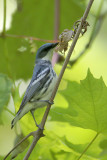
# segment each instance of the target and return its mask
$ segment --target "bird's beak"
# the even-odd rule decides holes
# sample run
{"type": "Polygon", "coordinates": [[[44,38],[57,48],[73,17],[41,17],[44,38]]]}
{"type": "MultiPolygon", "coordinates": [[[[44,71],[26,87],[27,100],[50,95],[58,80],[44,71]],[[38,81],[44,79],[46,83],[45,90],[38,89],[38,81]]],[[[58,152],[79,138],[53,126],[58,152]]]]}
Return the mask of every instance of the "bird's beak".
{"type": "Polygon", "coordinates": [[[52,46],[52,48],[54,48],[58,45],[58,41],[57,43],[53,43],[52,46]]]}

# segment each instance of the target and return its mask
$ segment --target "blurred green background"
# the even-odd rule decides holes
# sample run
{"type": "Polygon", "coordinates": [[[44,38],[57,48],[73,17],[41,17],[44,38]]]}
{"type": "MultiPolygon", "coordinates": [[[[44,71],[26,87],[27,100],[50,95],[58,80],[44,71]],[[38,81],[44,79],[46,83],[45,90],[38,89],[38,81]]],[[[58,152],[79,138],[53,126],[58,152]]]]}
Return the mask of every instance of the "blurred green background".
{"type": "MultiPolygon", "coordinates": [[[[33,39],[16,37],[17,35],[35,37],[47,40],[52,40],[57,39],[58,35],[65,29],[72,29],[74,22],[81,18],[88,3],[86,0],[41,0],[7,0],[7,1],[0,0],[0,75],[0,144],[0,156],[3,157],[14,145],[20,139],[35,129],[35,126],[31,116],[29,113],[21,119],[18,125],[12,130],[10,128],[11,121],[19,107],[22,99],[23,94],[29,82],[32,75],[36,52],[39,46],[46,42],[41,41],[34,41],[33,39]],[[6,32],[3,32],[3,25],[5,17],[4,12],[4,5],[6,1],[6,32]],[[59,17],[57,25],[56,21],[57,17],[59,17]],[[4,33],[6,37],[2,37],[4,33]]],[[[75,48],[68,67],[65,72],[59,88],[59,90],[55,99],[55,103],[52,108],[46,124],[45,134],[46,136],[40,140],[32,154],[30,160],[38,159],[47,160],[59,160],[72,159],[76,160],[90,141],[91,141],[96,134],[96,131],[89,128],[85,129],[84,128],[75,126],[65,120],[60,118],[60,121],[55,119],[56,114],[55,107],[65,109],[65,114],[69,105],[68,100],[64,97],[63,93],[66,89],[69,82],[75,81],[79,83],[86,77],[88,68],[89,68],[94,77],[99,78],[102,76],[105,83],[107,86],[107,15],[107,0],[95,0],[94,2],[87,20],[90,25],[84,36],[80,36],[75,48]],[[84,54],[78,58],[83,50],[84,54]],[[76,63],[73,62],[77,59],[76,63]]],[[[100,134],[99,136],[93,144],[81,159],[86,160],[95,160],[99,159],[106,160],[107,158],[107,134],[100,134]]],[[[22,159],[26,153],[32,139],[31,138],[18,150],[23,152],[14,159],[22,159]]],[[[44,109],[40,109],[35,112],[35,116],[38,122],[41,121],[45,108],[44,109]]],[[[62,59],[55,66],[55,71],[59,74],[63,61],[62,59]]],[[[67,57],[63,55],[63,60],[67,57]]],[[[16,155],[18,153],[12,153],[16,155]]]]}

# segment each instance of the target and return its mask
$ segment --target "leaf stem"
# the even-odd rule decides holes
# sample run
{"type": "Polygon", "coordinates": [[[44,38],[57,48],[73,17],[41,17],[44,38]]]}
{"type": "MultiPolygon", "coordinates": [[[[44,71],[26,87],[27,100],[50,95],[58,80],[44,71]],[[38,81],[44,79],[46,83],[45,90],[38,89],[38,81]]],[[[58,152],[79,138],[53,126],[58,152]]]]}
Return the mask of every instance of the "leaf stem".
{"type": "Polygon", "coordinates": [[[4,0],[4,15],[3,28],[2,36],[5,37],[6,27],[6,0],[4,0]]]}
{"type": "Polygon", "coordinates": [[[98,132],[88,145],[81,154],[77,160],[80,160],[86,152],[88,149],[96,139],[98,137],[99,133],[98,132]]]}

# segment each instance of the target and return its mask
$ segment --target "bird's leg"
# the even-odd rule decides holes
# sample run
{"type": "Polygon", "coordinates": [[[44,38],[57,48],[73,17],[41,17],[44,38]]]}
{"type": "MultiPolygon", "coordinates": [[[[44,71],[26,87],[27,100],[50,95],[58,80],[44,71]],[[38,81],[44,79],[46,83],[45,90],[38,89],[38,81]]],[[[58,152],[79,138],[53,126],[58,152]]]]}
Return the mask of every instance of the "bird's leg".
{"type": "Polygon", "coordinates": [[[39,129],[43,130],[44,129],[40,127],[37,123],[34,116],[34,111],[32,110],[30,111],[34,120],[36,125],[39,129]]]}
{"type": "Polygon", "coordinates": [[[34,115],[34,111],[30,110],[32,111],[30,111],[34,120],[37,127],[38,127],[38,125],[35,119],[34,115]]]}

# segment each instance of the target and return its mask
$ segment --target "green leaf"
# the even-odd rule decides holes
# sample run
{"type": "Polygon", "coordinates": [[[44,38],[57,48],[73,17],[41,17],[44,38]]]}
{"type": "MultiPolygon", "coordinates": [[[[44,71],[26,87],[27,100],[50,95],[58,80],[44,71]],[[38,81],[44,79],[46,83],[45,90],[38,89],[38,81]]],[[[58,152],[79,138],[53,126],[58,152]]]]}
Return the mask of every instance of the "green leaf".
{"type": "Polygon", "coordinates": [[[99,146],[103,149],[100,155],[101,160],[106,160],[107,158],[107,138],[105,139],[104,139],[100,142],[99,146]]]}
{"type": "MultiPolygon", "coordinates": [[[[81,144],[77,145],[73,144],[70,142],[64,137],[58,137],[61,135],[57,136],[53,132],[49,131],[47,132],[46,133],[46,137],[42,139],[41,143],[39,144],[43,147],[42,148],[43,153],[41,153],[42,157],[47,157],[47,154],[46,155],[45,151],[48,152],[47,151],[51,153],[52,158],[50,158],[54,160],[58,160],[62,159],[64,160],[68,159],[71,160],[69,159],[77,160],[77,159],[86,146],[88,144],[81,144]]],[[[91,155],[93,154],[89,151],[87,154],[86,153],[82,159],[84,160],[88,159],[86,160],[95,160],[97,159],[96,156],[97,151],[92,151],[96,154],[91,155]]]]}
{"type": "MultiPolygon", "coordinates": [[[[21,0],[19,4],[18,5],[18,10],[13,14],[12,19],[11,27],[7,32],[8,34],[17,35],[33,36],[36,37],[49,40],[52,40],[54,36],[54,26],[54,1],[46,0],[45,1],[41,0],[34,0],[26,1],[28,0],[23,0],[23,4],[21,0]]],[[[0,39],[0,54],[0,59],[3,59],[0,63],[0,72],[7,74],[8,74],[9,78],[10,76],[14,79],[18,79],[22,78],[26,80],[27,79],[31,77],[33,70],[34,63],[35,59],[35,54],[31,54],[32,50],[32,45],[34,45],[33,50],[35,50],[41,45],[46,42],[32,42],[32,44],[30,42],[28,39],[16,38],[11,37],[11,38],[7,37],[4,39],[0,39]],[[36,47],[36,44],[39,45],[36,47]]],[[[83,13],[83,6],[79,5],[75,0],[70,0],[69,3],[67,1],[63,0],[59,2],[61,3],[60,17],[60,33],[66,28],[70,29],[73,25],[76,20],[80,19],[83,13]]]]}
{"type": "Polygon", "coordinates": [[[76,82],[72,82],[68,81],[68,84],[66,90],[60,91],[60,92],[68,102],[68,107],[65,109],[60,106],[58,106],[51,110],[51,115],[54,120],[65,121],[63,122],[68,122],[73,125],[88,129],[91,129],[97,132],[98,132],[102,133],[107,132],[107,115],[106,117],[107,109],[107,88],[104,83],[102,79],[103,78],[97,79],[95,79],[88,69],[87,77],[83,80],[79,82],[81,83],[79,84],[76,82]]]}
{"type": "Polygon", "coordinates": [[[2,156],[0,156],[0,160],[3,160],[4,157],[2,156]]]}
{"type": "MultiPolygon", "coordinates": [[[[2,74],[0,74],[0,113],[1,115],[4,106],[7,105],[7,104],[9,100],[10,95],[12,87],[12,82],[6,75],[2,74]]],[[[2,121],[0,118],[0,123],[2,123],[2,121]]]]}
{"type": "MultiPolygon", "coordinates": [[[[58,145],[61,149],[62,150],[64,151],[66,156],[67,156],[67,153],[70,157],[70,152],[72,153],[71,156],[71,158],[74,154],[76,158],[75,159],[77,160],[79,156],[80,156],[90,143],[95,136],[96,136],[96,132],[87,129],[83,129],[79,127],[75,127],[68,125],[70,124],[59,122],[48,122],[50,123],[48,127],[48,128],[52,130],[53,133],[57,135],[56,138],[50,133],[46,134],[49,138],[49,135],[53,136],[53,139],[58,139],[59,137],[59,141],[63,144],[62,145],[58,145]]],[[[102,134],[100,134],[97,138],[90,146],[87,151],[88,152],[85,152],[83,157],[80,159],[95,159],[99,158],[100,153],[102,152],[102,148],[99,147],[99,143],[104,139],[104,135],[102,134]]],[[[58,152],[60,152],[59,150],[58,152]]]]}
{"type": "MultiPolygon", "coordinates": [[[[84,150],[88,145],[88,143],[86,144],[74,144],[69,141],[64,137],[60,138],[62,142],[63,143],[72,150],[72,153],[73,151],[78,158],[84,150]]],[[[82,159],[88,159],[88,158],[92,160],[93,158],[93,160],[98,158],[100,152],[98,150],[98,146],[96,146],[96,150],[95,151],[92,147],[91,151],[90,148],[85,154],[84,152],[84,157],[83,155],[82,159]]]]}

